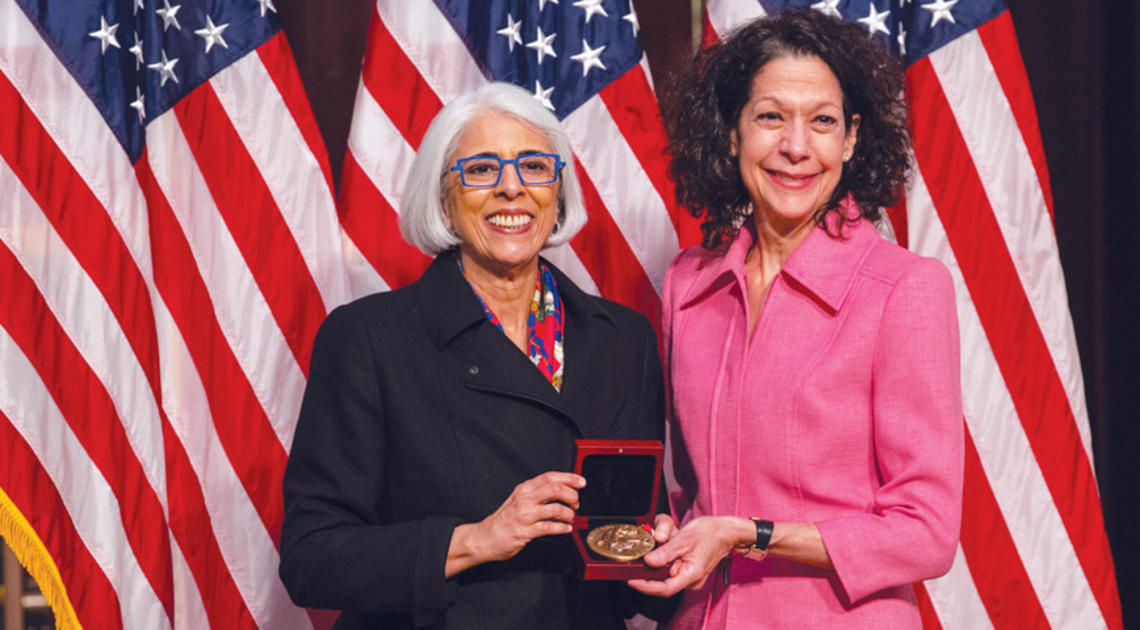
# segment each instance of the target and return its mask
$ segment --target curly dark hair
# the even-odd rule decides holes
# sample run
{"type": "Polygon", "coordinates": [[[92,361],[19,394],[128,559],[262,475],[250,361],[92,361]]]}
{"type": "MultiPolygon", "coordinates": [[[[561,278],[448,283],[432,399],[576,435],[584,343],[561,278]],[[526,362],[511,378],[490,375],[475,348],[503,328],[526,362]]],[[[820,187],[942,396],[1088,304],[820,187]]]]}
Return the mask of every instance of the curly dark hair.
{"type": "Polygon", "coordinates": [[[758,19],[731,33],[726,39],[698,52],[689,70],[674,78],[669,87],[665,111],[672,157],[670,172],[675,181],[677,202],[702,221],[703,247],[715,249],[732,236],[750,213],[751,198],[742,180],[737,159],[731,153],[731,134],[751,96],[752,81],[763,66],[773,59],[792,56],[814,56],[825,62],[835,76],[842,91],[845,127],[850,125],[855,114],[860,115],[859,140],[830,199],[813,215],[816,222],[826,227],[825,218],[829,212],[838,212],[838,203],[851,193],[863,217],[877,221],[882,207],[894,204],[905,183],[909,165],[908,151],[911,145],[906,105],[902,98],[904,78],[902,65],[859,26],[805,8],[758,19]]]}

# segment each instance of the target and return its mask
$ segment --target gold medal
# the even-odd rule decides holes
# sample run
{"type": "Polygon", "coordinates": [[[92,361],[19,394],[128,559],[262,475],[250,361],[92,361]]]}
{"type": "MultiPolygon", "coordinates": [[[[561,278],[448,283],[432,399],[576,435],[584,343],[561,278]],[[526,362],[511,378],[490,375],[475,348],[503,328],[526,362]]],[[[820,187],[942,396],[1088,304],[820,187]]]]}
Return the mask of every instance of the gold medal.
{"type": "Polygon", "coordinates": [[[604,557],[623,562],[635,560],[641,558],[655,547],[655,541],[651,533],[642,528],[635,525],[624,523],[619,523],[601,526],[590,531],[587,536],[587,543],[591,550],[604,557]]]}

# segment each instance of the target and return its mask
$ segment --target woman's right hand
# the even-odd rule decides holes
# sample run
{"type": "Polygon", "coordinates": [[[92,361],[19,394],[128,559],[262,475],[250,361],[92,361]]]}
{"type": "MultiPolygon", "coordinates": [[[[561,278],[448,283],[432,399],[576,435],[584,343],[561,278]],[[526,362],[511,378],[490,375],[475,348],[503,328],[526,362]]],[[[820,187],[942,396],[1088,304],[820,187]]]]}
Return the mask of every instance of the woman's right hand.
{"type": "Polygon", "coordinates": [[[629,586],[645,594],[666,597],[671,596],[684,589],[697,589],[701,588],[718,563],[735,548],[755,537],[752,521],[738,517],[726,516],[703,516],[690,521],[686,526],[672,533],[668,542],[658,547],[643,558],[646,564],[652,566],[670,566],[669,577],[663,580],[634,579],[627,582],[629,586]]]}
{"type": "Polygon", "coordinates": [[[478,523],[462,525],[455,528],[449,549],[445,573],[449,577],[474,566],[488,562],[507,560],[520,552],[527,543],[538,537],[571,533],[574,512],[579,506],[578,491],[585,486],[585,479],[577,474],[551,471],[541,474],[518,485],[496,511],[478,523]]]}

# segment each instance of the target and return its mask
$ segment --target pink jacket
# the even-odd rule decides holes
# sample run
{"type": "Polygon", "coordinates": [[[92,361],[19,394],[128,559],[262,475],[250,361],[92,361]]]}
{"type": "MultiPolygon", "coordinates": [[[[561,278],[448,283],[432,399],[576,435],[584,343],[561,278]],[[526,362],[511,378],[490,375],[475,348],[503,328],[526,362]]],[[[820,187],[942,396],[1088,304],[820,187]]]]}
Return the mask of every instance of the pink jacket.
{"type": "Polygon", "coordinates": [[[843,227],[843,238],[834,238],[817,226],[789,258],[772,286],[750,342],[743,260],[754,238],[744,229],[722,256],[695,247],[682,252],[669,268],[664,285],[664,316],[674,467],[681,489],[673,494],[673,509],[682,523],[702,515],[756,516],[776,521],[815,522],[836,569],[830,572],[783,560],[727,559],[699,591],[688,591],[672,628],[919,628],[921,624],[911,583],[946,573],[955,554],[961,516],[963,472],[963,424],[960,394],[959,343],[953,285],[945,266],[884,241],[866,219],[843,227]]]}

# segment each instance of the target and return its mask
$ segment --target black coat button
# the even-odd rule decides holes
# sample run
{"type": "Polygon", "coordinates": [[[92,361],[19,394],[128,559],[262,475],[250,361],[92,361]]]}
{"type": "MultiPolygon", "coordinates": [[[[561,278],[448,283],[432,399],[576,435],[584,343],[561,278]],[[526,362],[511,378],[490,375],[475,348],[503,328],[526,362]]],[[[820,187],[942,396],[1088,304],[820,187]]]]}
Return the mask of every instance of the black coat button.
{"type": "Polygon", "coordinates": [[[478,374],[479,372],[479,367],[477,366],[470,366],[467,371],[469,375],[474,376],[478,374]]]}

